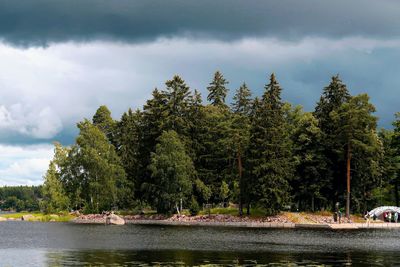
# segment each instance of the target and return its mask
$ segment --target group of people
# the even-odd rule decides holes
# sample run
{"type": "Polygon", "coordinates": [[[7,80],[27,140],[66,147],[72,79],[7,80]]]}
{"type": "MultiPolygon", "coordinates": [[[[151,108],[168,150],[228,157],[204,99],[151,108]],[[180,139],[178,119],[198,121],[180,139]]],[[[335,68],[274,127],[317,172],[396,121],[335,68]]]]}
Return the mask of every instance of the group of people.
{"type": "Polygon", "coordinates": [[[393,212],[389,211],[383,213],[383,217],[385,222],[392,222],[397,223],[399,218],[399,214],[397,212],[393,212]]]}
{"type": "MultiPolygon", "coordinates": [[[[398,223],[399,218],[399,214],[398,212],[386,211],[382,214],[382,216],[384,221],[392,223],[390,222],[398,223]]],[[[370,217],[371,217],[369,213],[367,211],[364,218],[369,222],[370,217]]],[[[375,221],[377,218],[376,214],[373,214],[372,219],[375,221]]]]}

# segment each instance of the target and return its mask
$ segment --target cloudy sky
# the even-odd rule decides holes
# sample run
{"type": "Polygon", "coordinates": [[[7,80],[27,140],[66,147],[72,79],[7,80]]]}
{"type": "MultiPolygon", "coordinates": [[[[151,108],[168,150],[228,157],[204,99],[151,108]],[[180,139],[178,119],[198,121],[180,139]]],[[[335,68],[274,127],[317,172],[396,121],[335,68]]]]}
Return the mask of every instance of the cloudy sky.
{"type": "Polygon", "coordinates": [[[230,83],[231,94],[245,80],[256,95],[260,94],[269,74],[274,71],[284,90],[283,97],[294,104],[301,104],[308,110],[312,110],[321,93],[323,87],[327,85],[332,75],[339,74],[353,94],[368,92],[377,109],[381,127],[390,127],[394,112],[400,111],[400,3],[396,0],[340,0],[333,1],[309,0],[249,0],[245,1],[225,0],[205,0],[201,1],[175,0],[171,1],[157,0],[136,1],[126,0],[60,0],[14,1],[0,0],[0,185],[39,184],[52,156],[52,142],[56,140],[66,145],[73,143],[76,132],[76,123],[85,117],[90,118],[99,105],[108,105],[116,119],[129,107],[140,108],[155,87],[163,88],[164,82],[175,74],[181,75],[191,88],[199,89],[205,98],[207,84],[216,70],[221,70],[230,83]]]}

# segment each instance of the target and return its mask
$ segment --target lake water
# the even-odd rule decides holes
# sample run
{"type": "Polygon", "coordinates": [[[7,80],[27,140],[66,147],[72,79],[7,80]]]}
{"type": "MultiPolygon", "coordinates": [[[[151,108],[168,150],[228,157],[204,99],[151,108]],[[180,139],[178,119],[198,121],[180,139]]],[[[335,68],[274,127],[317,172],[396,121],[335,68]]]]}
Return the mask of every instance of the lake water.
{"type": "Polygon", "coordinates": [[[400,230],[352,230],[342,231],[298,229],[248,229],[209,227],[141,226],[136,225],[116,226],[94,225],[80,225],[68,223],[0,222],[0,266],[130,266],[134,265],[147,266],[157,265],[174,266],[200,265],[227,266],[327,266],[400,266],[400,230]]]}

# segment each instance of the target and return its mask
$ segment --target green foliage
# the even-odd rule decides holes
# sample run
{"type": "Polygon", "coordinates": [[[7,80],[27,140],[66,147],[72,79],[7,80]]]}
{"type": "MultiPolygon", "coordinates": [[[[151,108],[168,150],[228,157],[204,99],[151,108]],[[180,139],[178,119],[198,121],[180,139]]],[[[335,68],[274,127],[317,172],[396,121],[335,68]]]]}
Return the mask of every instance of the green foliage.
{"type": "Polygon", "coordinates": [[[135,190],[135,185],[139,183],[140,159],[141,128],[142,113],[139,111],[133,112],[130,108],[128,112],[124,113],[117,125],[117,133],[116,137],[117,149],[117,153],[119,156],[127,177],[126,192],[127,195],[121,200],[124,206],[130,206],[134,204],[135,200],[135,195],[140,195],[139,190],[135,190]]]}
{"type": "Polygon", "coordinates": [[[318,125],[322,133],[322,140],[323,156],[327,166],[325,176],[329,181],[331,188],[328,187],[324,194],[331,203],[333,207],[337,201],[343,201],[343,197],[345,189],[345,175],[346,171],[345,152],[341,138],[337,134],[339,125],[334,120],[331,113],[336,111],[345,103],[350,99],[350,95],[346,86],[340,79],[338,75],[332,77],[330,84],[324,88],[322,96],[316,106],[314,114],[315,117],[318,121],[318,125]]]}
{"type": "Polygon", "coordinates": [[[86,120],[78,124],[78,128],[80,129],[80,133],[76,141],[76,145],[74,148],[77,154],[73,155],[77,157],[79,166],[79,175],[81,178],[81,186],[83,197],[93,210],[97,212],[104,210],[108,210],[117,205],[123,196],[122,194],[126,183],[126,175],[119,158],[115,151],[114,146],[109,143],[104,133],[88,121],[86,120]]]}
{"type": "Polygon", "coordinates": [[[248,190],[246,193],[253,196],[262,206],[268,214],[274,214],[280,211],[289,201],[289,186],[288,181],[293,175],[293,169],[291,163],[291,152],[290,141],[286,121],[285,123],[283,104],[281,100],[281,89],[273,73],[270,78],[270,83],[265,87],[265,91],[261,100],[255,100],[251,117],[251,123],[248,168],[248,190]]]}
{"type": "MultiPolygon", "coordinates": [[[[69,204],[69,200],[65,193],[60,180],[60,174],[57,172],[55,163],[52,161],[49,166],[49,168],[44,178],[43,193],[43,199],[41,203],[41,209],[46,213],[51,213],[68,210],[69,204]]],[[[56,145],[56,148],[60,145],[56,145]]],[[[57,155],[57,153],[54,154],[57,155]]]]}
{"type": "Polygon", "coordinates": [[[194,172],[193,164],[190,158],[186,153],[183,145],[179,138],[178,134],[174,131],[166,131],[159,137],[159,143],[156,147],[155,153],[152,153],[149,169],[152,175],[153,183],[145,186],[152,191],[154,203],[159,213],[171,213],[174,209],[178,207],[181,199],[186,200],[191,195],[192,189],[192,184],[194,172]]]}
{"type": "Polygon", "coordinates": [[[325,207],[327,200],[323,193],[324,189],[326,192],[331,186],[329,182],[331,182],[325,178],[326,164],[322,152],[322,132],[318,126],[318,122],[312,113],[305,113],[299,114],[298,119],[295,123],[296,127],[293,131],[292,135],[293,149],[293,154],[296,164],[294,178],[291,182],[293,198],[301,210],[315,210],[316,207],[325,207]]]}
{"type": "Polygon", "coordinates": [[[236,92],[230,110],[225,102],[228,92],[226,80],[218,70],[207,88],[209,105],[203,105],[200,93],[195,89],[193,93],[181,77],[176,75],[166,82],[163,90],[155,89],[143,108],[135,111],[127,110],[118,121],[113,120],[107,106],[100,106],[93,117],[92,122],[85,120],[78,124],[79,132],[76,143],[69,147],[56,146],[54,158],[45,177],[43,193],[37,188],[0,188],[1,209],[24,210],[38,209],[38,199],[42,199],[41,208],[48,212],[63,210],[69,208],[82,210],[87,213],[118,208],[130,211],[145,207],[164,213],[171,213],[179,207],[182,199],[184,207],[197,214],[199,205],[231,201],[238,203],[239,211],[232,208],[220,211],[242,215],[244,205],[257,215],[278,213],[285,205],[293,205],[302,210],[330,210],[338,200],[342,207],[345,196],[346,161],[351,155],[351,200],[354,212],[361,212],[380,204],[399,204],[400,171],[400,114],[396,115],[393,131],[382,130],[378,133],[376,128],[377,118],[373,116],[375,110],[367,95],[351,96],[345,84],[336,75],[325,88],[313,113],[304,112],[300,106],[293,107],[281,99],[281,89],[273,73],[262,96],[252,99],[250,89],[244,82],[236,92]]]}
{"type": "Polygon", "coordinates": [[[243,83],[237,91],[233,98],[234,102],[232,104],[232,109],[234,113],[245,114],[245,115],[250,113],[251,107],[251,92],[249,88],[247,87],[246,83],[243,83]]]}
{"type": "Polygon", "coordinates": [[[222,181],[220,188],[219,194],[220,198],[223,201],[221,202],[225,202],[225,201],[229,196],[230,191],[229,188],[228,184],[224,181],[222,181]]]}
{"type": "Polygon", "coordinates": [[[209,92],[208,97],[207,95],[207,100],[211,102],[212,105],[217,106],[225,106],[225,99],[229,90],[226,88],[226,84],[228,84],[228,82],[223,76],[221,72],[217,71],[216,71],[214,75],[213,81],[211,82],[207,88],[209,92]]]}
{"type": "Polygon", "coordinates": [[[42,186],[5,186],[0,188],[0,209],[4,210],[21,211],[21,210],[34,211],[39,210],[39,199],[42,198],[42,186]]]}
{"type": "Polygon", "coordinates": [[[194,196],[192,196],[191,201],[189,207],[190,214],[193,216],[198,215],[200,211],[200,207],[197,201],[194,196]]]}
{"type": "Polygon", "coordinates": [[[194,183],[195,187],[195,192],[202,201],[201,203],[208,203],[209,199],[210,200],[212,193],[209,187],[206,186],[200,179],[196,179],[194,183]]]}
{"type": "Polygon", "coordinates": [[[346,159],[350,161],[352,169],[352,180],[353,188],[357,189],[352,191],[352,199],[354,203],[353,209],[359,212],[364,212],[368,209],[367,197],[376,185],[380,176],[379,163],[382,147],[376,132],[377,118],[372,115],[375,111],[375,107],[369,101],[369,97],[365,94],[361,94],[350,98],[348,102],[342,104],[338,110],[331,112],[331,116],[334,123],[338,124],[336,135],[340,141],[340,146],[345,148],[347,155],[346,159]]]}
{"type": "Polygon", "coordinates": [[[98,108],[92,120],[93,124],[99,128],[106,136],[108,140],[112,143],[115,141],[115,132],[116,122],[112,119],[110,110],[104,105],[98,108]]]}

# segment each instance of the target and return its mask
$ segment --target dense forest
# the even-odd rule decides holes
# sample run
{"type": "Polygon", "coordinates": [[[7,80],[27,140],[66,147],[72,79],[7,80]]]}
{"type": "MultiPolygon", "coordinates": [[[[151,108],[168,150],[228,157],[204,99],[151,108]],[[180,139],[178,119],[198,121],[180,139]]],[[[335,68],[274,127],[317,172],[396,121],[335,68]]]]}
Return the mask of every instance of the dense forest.
{"type": "Polygon", "coordinates": [[[40,209],[40,205],[42,197],[42,186],[7,186],[3,187],[0,187],[0,209],[4,211],[5,210],[20,211],[36,211],[40,209]]]}
{"type": "Polygon", "coordinates": [[[361,213],[377,205],[388,204],[399,205],[400,114],[396,116],[393,130],[378,130],[375,109],[367,94],[352,95],[338,76],[334,76],[323,90],[313,112],[305,112],[301,106],[293,106],[281,99],[282,89],[273,73],[267,81],[262,95],[254,97],[245,82],[235,92],[231,104],[227,104],[228,82],[218,70],[209,84],[206,105],[197,89],[192,91],[181,77],[175,76],[166,82],[164,90],[155,89],[142,109],[126,111],[118,121],[114,120],[107,106],[100,106],[91,120],[86,119],[78,123],[79,134],[71,147],[55,143],[55,155],[44,178],[42,208],[48,212],[75,209],[91,212],[116,209],[123,210],[133,210],[143,207],[152,207],[160,213],[173,213],[187,207],[195,215],[205,203],[221,204],[236,203],[240,214],[251,212],[249,207],[260,207],[267,214],[275,214],[285,209],[315,211],[320,210],[333,210],[338,201],[343,208],[348,203],[348,212],[361,213]]]}

